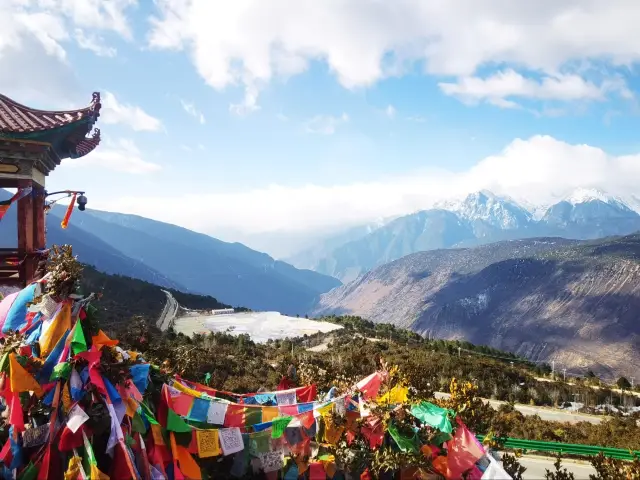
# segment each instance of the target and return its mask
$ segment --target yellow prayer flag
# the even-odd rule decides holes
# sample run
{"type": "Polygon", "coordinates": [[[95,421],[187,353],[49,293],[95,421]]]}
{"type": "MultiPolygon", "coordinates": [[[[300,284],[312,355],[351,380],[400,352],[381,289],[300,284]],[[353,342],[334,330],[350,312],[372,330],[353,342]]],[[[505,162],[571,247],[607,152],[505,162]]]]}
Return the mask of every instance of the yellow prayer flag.
{"type": "Polygon", "coordinates": [[[377,399],[377,404],[399,404],[407,402],[408,389],[407,387],[395,386],[388,392],[377,399]]]}
{"type": "Polygon", "coordinates": [[[17,359],[15,353],[9,354],[10,378],[10,388],[12,392],[16,393],[32,391],[39,397],[43,394],[42,389],[36,380],[30,375],[28,371],[21,366],[17,359]]]}
{"type": "Polygon", "coordinates": [[[40,357],[47,357],[67,330],[71,330],[71,307],[69,303],[65,302],[51,322],[45,331],[44,328],[39,341],[40,347],[40,357]]]}
{"type": "Polygon", "coordinates": [[[69,412],[72,406],[73,402],[70,392],[69,383],[66,383],[62,391],[62,399],[63,409],[66,415],[69,412]]]}
{"type": "Polygon", "coordinates": [[[328,404],[318,408],[317,410],[320,415],[324,417],[328,415],[332,412],[333,407],[334,403],[328,403],[328,404]]]}
{"type": "Polygon", "coordinates": [[[126,406],[126,415],[132,418],[133,418],[139,406],[135,399],[134,399],[130,397],[128,398],[124,398],[124,399],[126,406]]]}
{"type": "Polygon", "coordinates": [[[187,387],[179,382],[175,381],[174,381],[172,385],[175,389],[188,395],[193,396],[191,397],[201,398],[202,394],[202,393],[195,390],[187,387]]]}
{"type": "Polygon", "coordinates": [[[344,431],[344,426],[336,426],[333,422],[328,419],[325,419],[325,423],[324,438],[325,442],[329,444],[334,445],[339,441],[344,431]]]}
{"type": "Polygon", "coordinates": [[[64,480],[76,480],[80,475],[81,470],[80,470],[82,462],[80,456],[72,456],[69,461],[68,468],[64,475],[64,480]]]}
{"type": "Polygon", "coordinates": [[[222,453],[219,443],[218,430],[196,430],[197,443],[198,449],[198,454],[200,458],[204,458],[221,455],[222,453]]]}
{"type": "Polygon", "coordinates": [[[90,476],[91,480],[110,480],[109,476],[100,471],[96,465],[91,465],[90,470],[90,476]]]}
{"type": "Polygon", "coordinates": [[[274,407],[268,406],[262,408],[262,422],[269,422],[273,420],[275,418],[279,417],[280,415],[278,407],[274,407]]]}

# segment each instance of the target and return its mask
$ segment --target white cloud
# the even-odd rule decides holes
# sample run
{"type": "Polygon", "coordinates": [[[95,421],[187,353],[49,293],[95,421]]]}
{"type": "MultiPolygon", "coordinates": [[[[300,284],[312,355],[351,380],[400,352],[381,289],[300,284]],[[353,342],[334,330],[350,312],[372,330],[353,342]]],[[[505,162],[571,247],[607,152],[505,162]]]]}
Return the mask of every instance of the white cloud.
{"type": "Polygon", "coordinates": [[[156,131],[160,129],[162,125],[160,120],[150,115],[137,106],[123,103],[119,103],[114,94],[108,91],[103,93],[101,98],[102,106],[100,121],[109,124],[122,124],[131,128],[135,131],[156,131]]]}
{"type": "Polygon", "coordinates": [[[230,104],[229,111],[234,114],[239,116],[243,116],[254,112],[260,109],[260,107],[257,102],[259,94],[258,89],[254,86],[256,85],[248,84],[245,87],[245,92],[244,97],[242,102],[237,104],[230,104]]]}
{"type": "Polygon", "coordinates": [[[467,103],[474,104],[480,101],[485,101],[502,108],[517,108],[518,104],[508,98],[561,101],[586,101],[603,100],[609,92],[615,91],[625,98],[629,98],[631,94],[624,82],[616,79],[606,80],[599,85],[590,82],[575,74],[559,74],[544,77],[539,81],[532,78],[527,78],[512,69],[497,72],[485,79],[472,76],[460,78],[455,83],[443,82],[439,83],[439,87],[445,94],[456,97],[467,103]]]}
{"type": "Polygon", "coordinates": [[[524,70],[552,74],[568,71],[583,59],[591,59],[618,67],[640,61],[640,37],[637,33],[637,20],[640,16],[640,2],[633,0],[575,0],[531,2],[527,4],[497,0],[468,1],[402,0],[395,1],[345,0],[316,1],[312,0],[245,0],[238,2],[213,2],[209,0],[157,0],[158,11],[151,20],[149,43],[152,47],[187,51],[199,73],[209,85],[218,89],[237,84],[263,84],[275,77],[286,77],[306,71],[311,61],[323,59],[344,87],[352,88],[370,85],[386,77],[400,75],[418,62],[423,62],[425,70],[431,74],[459,77],[473,76],[481,66],[501,64],[516,65],[524,70]]]}
{"type": "Polygon", "coordinates": [[[117,51],[115,48],[104,45],[104,39],[97,35],[91,33],[87,35],[82,29],[76,27],[75,34],[75,38],[77,43],[80,48],[91,51],[98,56],[109,57],[116,57],[117,51]]]}
{"type": "Polygon", "coordinates": [[[594,146],[569,144],[548,136],[535,136],[528,139],[516,139],[498,154],[485,158],[468,170],[456,173],[444,170],[419,171],[374,182],[324,186],[311,184],[293,187],[274,185],[256,190],[239,190],[227,193],[188,194],[170,193],[165,196],[149,197],[124,197],[114,201],[110,199],[97,208],[133,213],[177,224],[204,232],[214,233],[223,229],[246,233],[303,231],[348,225],[411,212],[431,207],[435,202],[481,189],[487,189],[535,204],[546,204],[578,187],[594,187],[623,196],[637,192],[637,186],[640,182],[640,155],[614,156],[594,146]]]}
{"type": "Polygon", "coordinates": [[[305,129],[307,133],[325,135],[330,135],[334,134],[339,126],[349,121],[349,117],[346,113],[342,113],[340,116],[320,115],[315,116],[305,122],[305,129]]]}
{"type": "MultiPolygon", "coordinates": [[[[131,33],[127,18],[127,9],[135,4],[136,0],[89,1],[85,0],[0,0],[0,89],[7,94],[21,97],[28,101],[39,101],[54,96],[72,108],[72,104],[82,99],[77,97],[78,88],[75,77],[68,63],[66,47],[74,38],[80,48],[89,49],[101,54],[111,54],[112,50],[102,44],[100,33],[111,33],[131,39],[131,33]],[[81,32],[92,32],[88,36],[81,32]]],[[[43,108],[55,108],[51,104],[43,108]]]]}
{"type": "Polygon", "coordinates": [[[397,112],[394,106],[392,105],[388,105],[385,110],[385,114],[391,119],[394,119],[396,115],[397,112]]]}
{"type": "Polygon", "coordinates": [[[66,159],[61,164],[61,168],[84,168],[91,167],[95,169],[103,169],[132,174],[148,174],[161,170],[162,166],[144,160],[140,151],[132,140],[122,139],[116,142],[112,142],[106,141],[93,151],[84,157],[73,159],[66,159]]]}
{"type": "Polygon", "coordinates": [[[180,100],[182,107],[185,111],[187,113],[196,119],[201,124],[207,123],[203,114],[199,111],[198,111],[193,103],[190,103],[183,100],[180,100]]]}

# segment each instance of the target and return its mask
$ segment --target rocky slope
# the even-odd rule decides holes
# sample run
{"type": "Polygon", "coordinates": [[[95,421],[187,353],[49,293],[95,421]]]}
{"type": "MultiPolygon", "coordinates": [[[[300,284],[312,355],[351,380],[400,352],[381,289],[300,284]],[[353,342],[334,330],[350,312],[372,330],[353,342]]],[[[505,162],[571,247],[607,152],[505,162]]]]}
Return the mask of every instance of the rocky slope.
{"type": "Polygon", "coordinates": [[[593,242],[581,242],[552,238],[500,242],[470,249],[452,249],[416,253],[374,269],[356,280],[322,296],[315,314],[348,313],[409,328],[421,334],[449,339],[463,339],[520,354],[532,360],[550,362],[555,359],[557,367],[584,373],[589,367],[605,376],[634,375],[640,367],[640,324],[637,313],[640,309],[640,234],[593,242]]]}

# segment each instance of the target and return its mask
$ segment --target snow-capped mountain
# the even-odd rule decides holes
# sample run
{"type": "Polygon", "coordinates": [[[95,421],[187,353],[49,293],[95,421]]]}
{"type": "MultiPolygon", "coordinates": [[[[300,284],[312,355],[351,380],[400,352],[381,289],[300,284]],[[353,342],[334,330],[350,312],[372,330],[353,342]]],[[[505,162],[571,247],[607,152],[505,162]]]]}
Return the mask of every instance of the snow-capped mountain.
{"type": "Polygon", "coordinates": [[[591,202],[597,202],[604,203],[621,210],[631,210],[628,204],[621,198],[613,195],[608,194],[598,189],[578,188],[561,200],[565,201],[575,206],[591,202]]]}
{"type": "Polygon", "coordinates": [[[488,225],[505,230],[520,228],[528,225],[531,220],[531,213],[522,207],[514,200],[505,196],[499,196],[485,190],[468,194],[464,200],[443,205],[444,208],[458,214],[462,218],[469,221],[481,221],[488,225]]]}
{"type": "Polygon", "coordinates": [[[569,238],[590,239],[614,235],[623,235],[640,230],[640,215],[620,198],[595,189],[578,189],[548,209],[541,221],[543,225],[550,229],[555,230],[562,236],[569,238]]]}
{"type": "MultiPolygon", "coordinates": [[[[323,258],[315,258],[313,270],[336,277],[344,281],[349,281],[374,267],[416,252],[434,249],[468,247],[500,241],[549,236],[573,239],[590,239],[615,235],[623,235],[640,231],[640,215],[630,206],[630,202],[594,189],[577,189],[543,211],[540,206],[525,206],[508,197],[496,195],[485,190],[470,194],[463,198],[438,203],[431,209],[421,211],[395,219],[374,230],[359,231],[359,236],[334,247],[330,252],[325,251],[323,258]]],[[[640,199],[636,199],[636,205],[640,207],[640,199]]]]}

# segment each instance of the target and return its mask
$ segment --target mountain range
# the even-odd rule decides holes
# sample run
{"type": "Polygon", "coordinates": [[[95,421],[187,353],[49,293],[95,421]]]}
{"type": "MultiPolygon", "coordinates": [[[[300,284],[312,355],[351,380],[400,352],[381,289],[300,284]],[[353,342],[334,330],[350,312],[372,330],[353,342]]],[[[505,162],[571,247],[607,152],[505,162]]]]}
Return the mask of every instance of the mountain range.
{"type": "Polygon", "coordinates": [[[635,197],[625,201],[596,190],[580,189],[544,210],[543,214],[537,218],[533,212],[509,198],[495,195],[487,191],[472,193],[460,201],[439,203],[433,208],[397,218],[375,229],[367,228],[351,229],[361,234],[351,238],[335,237],[325,241],[324,246],[302,252],[287,260],[293,264],[335,277],[346,283],[375,267],[416,252],[436,249],[468,247],[504,240],[554,236],[572,239],[592,239],[615,235],[623,235],[640,231],[640,215],[631,207],[639,205],[635,197]]]}
{"type": "MultiPolygon", "coordinates": [[[[164,287],[189,293],[214,296],[227,304],[242,306],[256,310],[274,310],[294,315],[307,313],[320,294],[340,285],[340,280],[308,270],[299,269],[238,243],[229,243],[173,225],[137,216],[91,210],[74,211],[68,228],[64,231],[59,224],[67,207],[55,205],[47,216],[47,244],[72,244],[75,253],[83,263],[91,265],[105,273],[122,275],[150,282],[164,287]]],[[[17,244],[16,221],[16,208],[12,207],[0,223],[0,247],[11,247],[17,244]]],[[[9,198],[9,192],[0,189],[0,201],[9,198]]]]}
{"type": "Polygon", "coordinates": [[[503,241],[472,248],[441,249],[415,253],[373,269],[352,282],[323,295],[314,313],[318,315],[335,314],[357,315],[378,322],[391,323],[434,338],[459,339],[516,353],[534,361],[555,362],[558,367],[583,373],[587,368],[607,377],[624,374],[633,376],[640,367],[640,326],[637,313],[640,309],[640,234],[595,241],[581,241],[556,238],[545,238],[503,241]]]}

